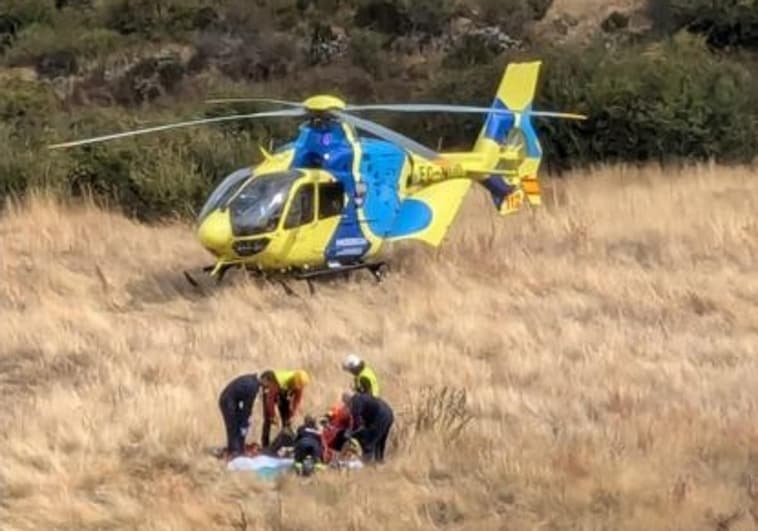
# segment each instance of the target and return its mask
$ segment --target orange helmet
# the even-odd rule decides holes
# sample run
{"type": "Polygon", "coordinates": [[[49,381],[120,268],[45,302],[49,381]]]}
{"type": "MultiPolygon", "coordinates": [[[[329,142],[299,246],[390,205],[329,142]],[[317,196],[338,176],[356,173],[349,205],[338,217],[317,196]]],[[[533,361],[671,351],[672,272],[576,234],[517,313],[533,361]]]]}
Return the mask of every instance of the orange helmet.
{"type": "Polygon", "coordinates": [[[307,386],[310,382],[310,378],[307,372],[303,370],[297,370],[294,375],[295,385],[300,388],[307,386]]]}

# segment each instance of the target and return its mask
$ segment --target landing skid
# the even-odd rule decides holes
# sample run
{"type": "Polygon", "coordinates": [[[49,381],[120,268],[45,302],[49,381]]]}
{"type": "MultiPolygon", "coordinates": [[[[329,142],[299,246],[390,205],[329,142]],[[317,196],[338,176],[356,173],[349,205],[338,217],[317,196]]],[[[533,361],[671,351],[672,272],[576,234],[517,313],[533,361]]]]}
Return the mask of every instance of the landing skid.
{"type": "MultiPolygon", "coordinates": [[[[228,270],[235,266],[232,265],[225,265],[220,267],[215,278],[216,286],[220,284],[228,270]]],[[[202,289],[199,283],[195,279],[186,269],[183,273],[187,281],[194,287],[198,289],[202,289]]],[[[203,273],[209,274],[216,269],[216,265],[212,265],[201,268],[203,273]]]]}
{"type": "Polygon", "coordinates": [[[343,265],[332,267],[321,268],[313,270],[294,270],[288,273],[275,277],[276,281],[281,285],[287,295],[293,296],[297,296],[293,289],[287,284],[286,280],[294,280],[305,281],[308,287],[310,295],[314,295],[315,291],[314,280],[323,279],[339,276],[347,276],[352,272],[364,269],[370,271],[377,283],[381,282],[386,276],[388,268],[386,262],[378,262],[376,263],[362,263],[343,265]]]}
{"type": "MultiPolygon", "coordinates": [[[[383,281],[388,271],[388,265],[384,262],[376,262],[372,263],[360,263],[341,265],[310,270],[295,269],[288,271],[272,273],[251,268],[245,268],[249,274],[267,281],[273,281],[279,284],[288,296],[297,296],[294,290],[287,284],[286,280],[304,280],[307,284],[311,295],[315,294],[314,280],[347,275],[354,271],[367,270],[371,273],[377,283],[383,281]]],[[[215,284],[218,285],[222,282],[225,275],[231,268],[244,267],[237,264],[228,264],[220,267],[215,275],[215,284]]],[[[185,278],[193,287],[202,291],[201,284],[187,271],[183,271],[185,278]]],[[[202,272],[211,275],[217,267],[212,265],[202,268],[202,272]]]]}
{"type": "Polygon", "coordinates": [[[363,269],[368,269],[378,282],[382,280],[386,274],[387,264],[382,261],[377,263],[362,263],[346,265],[330,268],[324,268],[316,270],[295,273],[293,278],[303,280],[340,275],[341,274],[363,269]]]}

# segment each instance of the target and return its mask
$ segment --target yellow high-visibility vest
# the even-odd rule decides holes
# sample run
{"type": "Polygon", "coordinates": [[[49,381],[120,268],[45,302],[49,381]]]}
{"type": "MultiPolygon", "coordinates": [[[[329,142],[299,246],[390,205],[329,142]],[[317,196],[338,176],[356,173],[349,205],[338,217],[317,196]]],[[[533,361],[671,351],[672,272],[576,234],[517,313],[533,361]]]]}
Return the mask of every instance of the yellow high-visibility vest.
{"type": "Polygon", "coordinates": [[[375,397],[379,397],[379,385],[377,377],[375,373],[372,369],[365,365],[359,374],[355,376],[354,382],[354,386],[356,390],[361,389],[361,379],[364,378],[368,379],[370,387],[368,391],[369,394],[375,397]]]}

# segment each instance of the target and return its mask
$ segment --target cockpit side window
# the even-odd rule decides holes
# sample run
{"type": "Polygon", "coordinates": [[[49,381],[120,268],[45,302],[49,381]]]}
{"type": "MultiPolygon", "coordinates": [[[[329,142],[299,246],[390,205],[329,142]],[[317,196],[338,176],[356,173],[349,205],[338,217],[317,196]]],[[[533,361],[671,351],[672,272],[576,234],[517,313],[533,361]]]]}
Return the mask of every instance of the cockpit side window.
{"type": "Polygon", "coordinates": [[[296,192],[291,204],[284,226],[285,229],[292,229],[312,222],[314,217],[315,210],[314,205],[315,194],[314,190],[315,186],[309,183],[301,186],[296,192]]]}
{"type": "Polygon", "coordinates": [[[340,183],[323,183],[319,185],[319,219],[327,218],[341,215],[344,208],[344,186],[340,183]]]}

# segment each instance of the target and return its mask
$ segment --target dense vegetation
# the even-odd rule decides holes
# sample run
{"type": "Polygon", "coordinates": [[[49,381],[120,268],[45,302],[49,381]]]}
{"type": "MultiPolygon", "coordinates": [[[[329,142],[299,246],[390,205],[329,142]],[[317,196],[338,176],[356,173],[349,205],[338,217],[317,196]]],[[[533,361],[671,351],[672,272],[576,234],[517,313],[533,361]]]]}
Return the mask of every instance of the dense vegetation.
{"type": "MultiPolygon", "coordinates": [[[[295,100],[317,91],[329,91],[360,102],[415,100],[488,104],[508,60],[540,58],[546,61],[537,106],[588,113],[588,122],[539,122],[548,165],[554,170],[600,162],[714,158],[726,162],[751,161],[758,147],[758,67],[753,54],[758,48],[758,3],[754,0],[664,0],[651,2],[647,14],[652,23],[648,31],[630,31],[628,17],[618,12],[607,19],[589,43],[565,45],[536,37],[529,28],[551,8],[551,0],[174,0],[2,0],[0,16],[0,196],[44,185],[72,195],[93,192],[143,219],[193,213],[213,183],[227,173],[257,159],[256,143],[280,142],[292,135],[297,122],[281,120],[187,129],[60,152],[46,151],[45,144],[127,128],[236,110],[257,110],[259,106],[213,107],[201,103],[209,95],[262,94],[295,100]]],[[[468,148],[482,124],[479,117],[420,116],[412,118],[388,115],[375,118],[435,147],[441,139],[445,148],[468,148]]]]}

